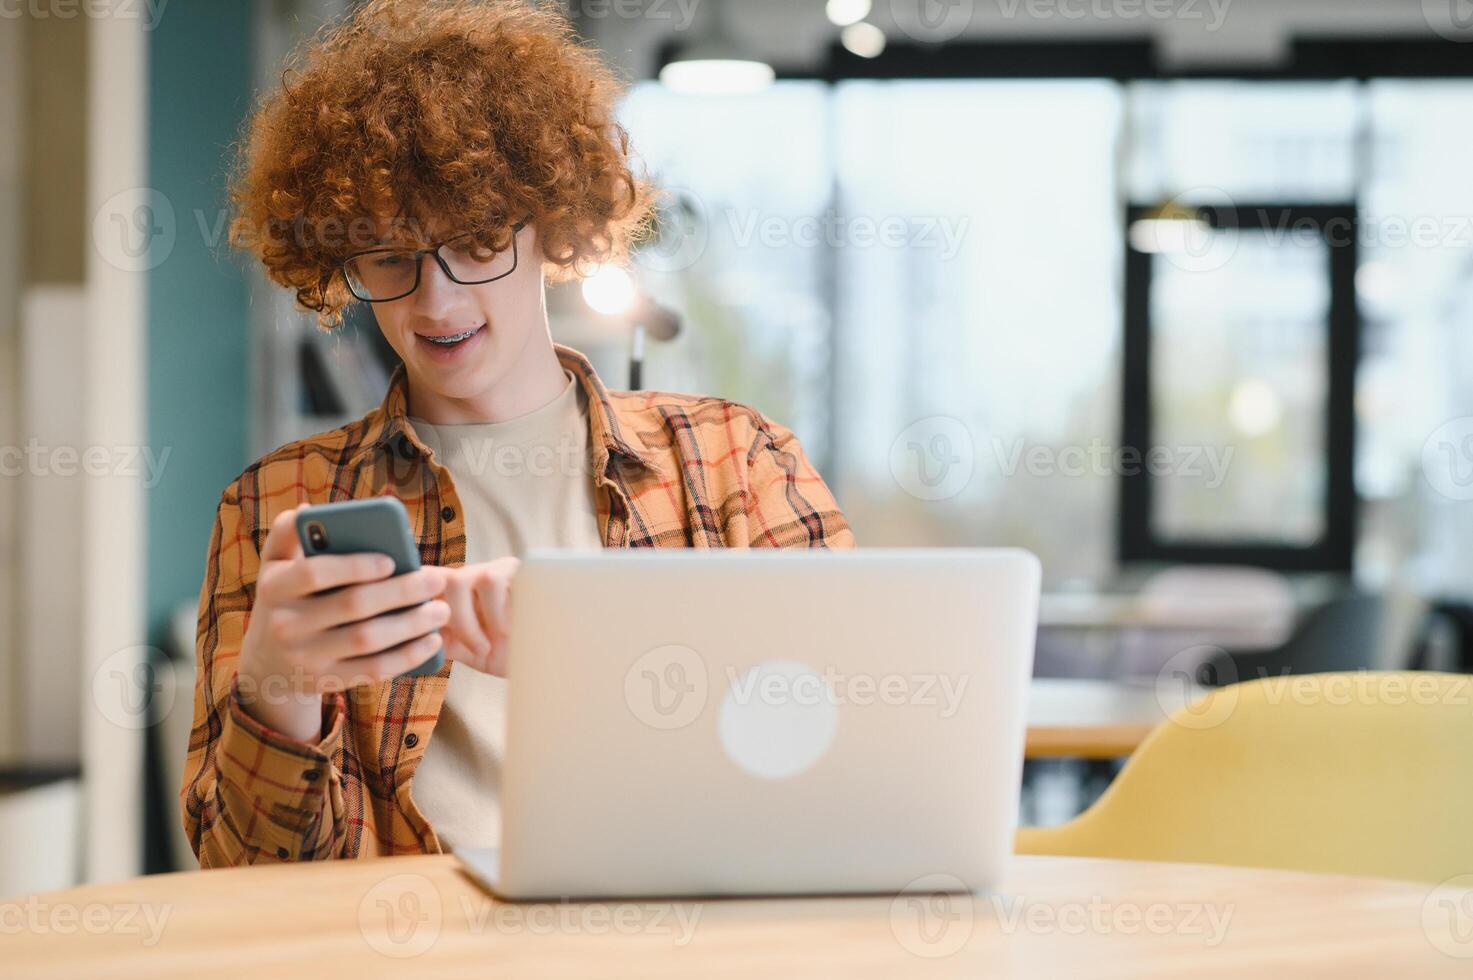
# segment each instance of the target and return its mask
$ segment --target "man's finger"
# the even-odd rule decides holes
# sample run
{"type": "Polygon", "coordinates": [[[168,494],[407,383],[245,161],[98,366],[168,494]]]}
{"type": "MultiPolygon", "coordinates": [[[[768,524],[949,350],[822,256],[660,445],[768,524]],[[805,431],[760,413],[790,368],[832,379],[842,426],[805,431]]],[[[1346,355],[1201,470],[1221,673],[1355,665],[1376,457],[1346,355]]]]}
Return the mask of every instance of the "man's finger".
{"type": "Polygon", "coordinates": [[[318,555],[307,558],[300,558],[282,567],[272,582],[273,593],[278,600],[303,598],[327,590],[349,585],[378,581],[390,577],[394,570],[394,561],[387,556],[370,551],[345,555],[318,555]]]}
{"type": "Polygon", "coordinates": [[[496,647],[489,647],[478,653],[465,646],[449,631],[442,631],[445,641],[445,654],[447,659],[464,665],[479,672],[501,677],[506,676],[506,650],[504,644],[496,647]]]}
{"type": "Polygon", "coordinates": [[[414,608],[335,628],[318,635],[310,654],[310,667],[320,675],[339,669],[341,662],[377,654],[438,630],[449,620],[449,606],[443,600],[432,600],[414,608]]]}
{"type": "Polygon", "coordinates": [[[481,626],[476,597],[464,575],[452,575],[443,596],[450,605],[452,612],[451,620],[443,631],[456,645],[468,651],[472,660],[485,656],[490,650],[490,642],[481,626]]]}
{"type": "Polygon", "coordinates": [[[487,576],[479,581],[476,588],[476,607],[480,624],[493,645],[500,645],[508,633],[507,611],[508,601],[508,582],[505,578],[487,576]]]}
{"type": "Polygon", "coordinates": [[[428,660],[443,645],[438,634],[431,633],[373,655],[338,662],[335,667],[317,675],[317,689],[321,694],[341,691],[366,684],[379,683],[394,678],[419,666],[428,660]]]}
{"type": "Polygon", "coordinates": [[[308,596],[297,601],[293,608],[301,616],[304,632],[316,632],[367,619],[424,602],[439,596],[444,591],[444,577],[439,568],[426,566],[414,572],[360,585],[354,585],[328,595],[308,596]]]}
{"type": "Polygon", "coordinates": [[[295,526],[297,509],[293,508],[278,514],[272,523],[262,549],[261,558],[262,562],[277,560],[291,560],[304,554],[295,526]]]}

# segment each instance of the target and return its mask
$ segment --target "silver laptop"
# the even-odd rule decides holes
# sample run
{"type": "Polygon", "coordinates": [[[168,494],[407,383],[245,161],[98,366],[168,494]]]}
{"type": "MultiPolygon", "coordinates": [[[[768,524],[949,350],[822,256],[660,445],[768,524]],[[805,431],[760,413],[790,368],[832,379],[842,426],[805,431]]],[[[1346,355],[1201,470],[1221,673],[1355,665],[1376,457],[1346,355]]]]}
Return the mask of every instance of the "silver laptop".
{"type": "Polygon", "coordinates": [[[499,850],[457,851],[467,868],[495,893],[510,899],[898,892],[917,885],[928,890],[986,890],[996,885],[1012,850],[1040,583],[1038,559],[1023,550],[860,550],[849,552],[738,551],[542,552],[528,555],[512,589],[506,756],[502,776],[502,838],[499,850]]]}

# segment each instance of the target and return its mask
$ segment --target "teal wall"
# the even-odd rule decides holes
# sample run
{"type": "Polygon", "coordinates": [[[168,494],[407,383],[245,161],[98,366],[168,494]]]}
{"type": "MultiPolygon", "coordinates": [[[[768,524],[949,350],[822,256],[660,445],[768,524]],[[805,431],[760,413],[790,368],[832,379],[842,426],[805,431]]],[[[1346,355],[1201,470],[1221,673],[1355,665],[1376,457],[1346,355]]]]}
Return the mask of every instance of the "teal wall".
{"type": "Polygon", "coordinates": [[[248,0],[169,3],[150,36],[149,137],[150,185],[172,204],[176,237],[171,252],[150,274],[148,286],[147,417],[149,444],[157,453],[170,450],[160,481],[147,492],[147,613],[151,644],[163,646],[171,614],[180,602],[197,600],[216,505],[223,486],[245,466],[248,441],[249,304],[240,257],[232,253],[224,236],[225,183],[230,149],[249,107],[252,72],[252,3],[248,0]]]}

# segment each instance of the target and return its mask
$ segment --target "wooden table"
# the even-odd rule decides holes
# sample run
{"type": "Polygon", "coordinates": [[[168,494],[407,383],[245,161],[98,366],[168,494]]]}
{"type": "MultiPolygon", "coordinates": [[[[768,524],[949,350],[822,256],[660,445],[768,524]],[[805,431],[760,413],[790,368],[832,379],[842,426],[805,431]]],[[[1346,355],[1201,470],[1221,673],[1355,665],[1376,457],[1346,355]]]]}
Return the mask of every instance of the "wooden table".
{"type": "Polygon", "coordinates": [[[1241,651],[1272,650],[1285,641],[1294,628],[1294,606],[1267,611],[1257,607],[1209,597],[1200,598],[1173,597],[1166,601],[1135,593],[1046,593],[1040,598],[1039,627],[1044,629],[1101,630],[1131,630],[1144,632],[1198,636],[1197,642],[1209,642],[1241,651]]]}
{"type": "Polygon", "coordinates": [[[1095,680],[1035,678],[1030,685],[1025,752],[1027,758],[1068,757],[1090,759],[1107,759],[1129,756],[1151,731],[1172,712],[1205,693],[1205,689],[1170,683],[1152,684],[1095,680]]]}
{"type": "Polygon", "coordinates": [[[1187,976],[1466,977],[1473,974],[1473,876],[1457,887],[1248,869],[1068,858],[1018,857],[997,896],[916,895],[838,898],[507,905],[488,898],[447,855],[189,872],[81,888],[4,902],[0,951],[6,977],[250,977],[254,980],[387,976],[635,977],[756,976],[1180,977],[1187,976]]]}

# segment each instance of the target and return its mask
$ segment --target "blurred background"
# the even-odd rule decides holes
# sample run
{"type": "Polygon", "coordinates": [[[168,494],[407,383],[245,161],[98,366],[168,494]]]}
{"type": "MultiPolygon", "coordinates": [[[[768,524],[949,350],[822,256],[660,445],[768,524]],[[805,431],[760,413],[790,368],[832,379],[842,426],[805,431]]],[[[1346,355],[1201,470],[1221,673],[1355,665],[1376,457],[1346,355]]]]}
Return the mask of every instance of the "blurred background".
{"type": "MultiPolygon", "coordinates": [[[[611,387],[628,384],[635,331],[648,327],[641,386],[716,394],[756,405],[797,432],[867,546],[1017,545],[1036,551],[1046,569],[1032,720],[1134,722],[1198,687],[1274,672],[1402,666],[1469,670],[1473,630],[1473,62],[1473,16],[1456,0],[568,0],[569,19],[631,82],[621,116],[648,171],[668,193],[655,239],[632,262],[551,296],[554,337],[589,353],[611,387]]],[[[0,799],[0,894],[191,865],[174,810],[191,700],[194,615],[218,493],[252,459],[287,441],[358,417],[380,401],[393,360],[362,310],[329,336],[226,245],[225,174],[255,94],[278,83],[285,52],[349,6],[344,0],[31,0],[0,6],[0,799]]],[[[1070,747],[1030,752],[1024,819],[1056,823],[1082,808],[1113,774],[1114,754],[1070,747]]]]}

